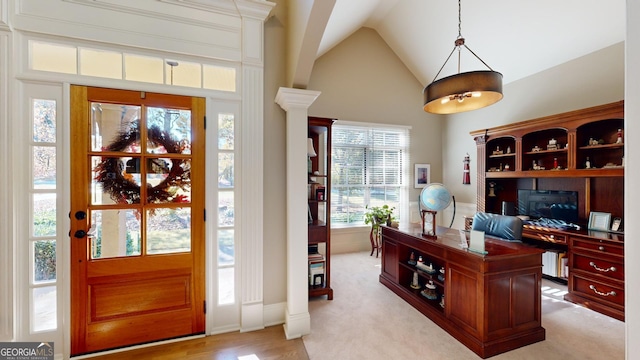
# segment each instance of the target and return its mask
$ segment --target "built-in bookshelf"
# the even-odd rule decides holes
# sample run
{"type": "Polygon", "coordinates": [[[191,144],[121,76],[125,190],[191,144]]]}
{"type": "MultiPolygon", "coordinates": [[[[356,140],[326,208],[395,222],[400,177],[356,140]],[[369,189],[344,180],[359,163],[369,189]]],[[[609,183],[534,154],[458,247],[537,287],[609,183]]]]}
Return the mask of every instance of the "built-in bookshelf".
{"type": "Polygon", "coordinates": [[[624,108],[624,100],[612,103],[471,132],[477,144],[477,211],[499,213],[506,207],[518,209],[518,190],[559,190],[577,193],[578,228],[564,229],[526,222],[523,229],[523,241],[545,249],[543,275],[568,283],[568,293],[564,298],[621,320],[624,320],[624,234],[619,231],[592,231],[588,229],[590,215],[594,212],[607,213],[624,221],[624,108]]]}
{"type": "Polygon", "coordinates": [[[331,286],[331,247],[330,214],[331,194],[330,189],[331,179],[330,175],[331,161],[331,128],[335,119],[314,117],[308,117],[308,137],[312,142],[316,156],[309,156],[308,191],[308,216],[309,280],[309,297],[326,296],[329,300],[333,300],[333,290],[331,286]]]}

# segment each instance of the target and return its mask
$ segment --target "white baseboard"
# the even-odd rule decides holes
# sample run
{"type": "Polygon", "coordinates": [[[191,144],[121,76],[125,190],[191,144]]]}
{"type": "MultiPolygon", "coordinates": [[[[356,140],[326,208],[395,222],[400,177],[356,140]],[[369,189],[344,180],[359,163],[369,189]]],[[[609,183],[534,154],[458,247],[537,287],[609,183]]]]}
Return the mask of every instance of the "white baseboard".
{"type": "Polygon", "coordinates": [[[286,302],[282,302],[280,303],[272,304],[264,306],[264,326],[267,327],[282,324],[286,321],[285,320],[286,302]]]}

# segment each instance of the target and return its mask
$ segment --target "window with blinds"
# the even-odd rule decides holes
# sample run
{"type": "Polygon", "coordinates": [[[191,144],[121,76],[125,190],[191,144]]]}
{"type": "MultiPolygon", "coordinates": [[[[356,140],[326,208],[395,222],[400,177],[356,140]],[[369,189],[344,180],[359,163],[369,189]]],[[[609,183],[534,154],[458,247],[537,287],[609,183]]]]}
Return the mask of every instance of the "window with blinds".
{"type": "Polygon", "coordinates": [[[331,227],[358,226],[364,225],[364,216],[367,206],[381,206],[385,204],[395,208],[394,217],[399,219],[400,210],[407,207],[406,201],[407,183],[406,166],[408,162],[409,134],[409,128],[369,124],[364,125],[347,123],[338,121],[332,129],[331,192],[331,227]]]}

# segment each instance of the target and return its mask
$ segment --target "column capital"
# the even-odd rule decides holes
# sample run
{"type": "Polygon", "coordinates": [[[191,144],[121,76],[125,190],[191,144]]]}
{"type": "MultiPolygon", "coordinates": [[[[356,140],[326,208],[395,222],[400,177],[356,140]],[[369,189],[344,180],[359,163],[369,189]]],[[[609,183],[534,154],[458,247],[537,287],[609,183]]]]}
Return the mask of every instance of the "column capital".
{"type": "Polygon", "coordinates": [[[310,105],[314,102],[321,93],[320,91],[316,91],[310,90],[280,87],[276,96],[275,101],[283,110],[288,111],[293,108],[302,109],[308,109],[310,105]]]}

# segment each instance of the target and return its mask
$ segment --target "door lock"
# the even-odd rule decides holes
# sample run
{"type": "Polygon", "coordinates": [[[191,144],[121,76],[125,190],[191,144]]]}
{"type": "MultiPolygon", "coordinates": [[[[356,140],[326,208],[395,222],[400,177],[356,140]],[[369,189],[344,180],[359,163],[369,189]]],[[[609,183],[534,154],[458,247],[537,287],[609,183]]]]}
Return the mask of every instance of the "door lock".
{"type": "Polygon", "coordinates": [[[87,235],[86,231],[82,230],[77,230],[74,234],[75,237],[78,238],[83,238],[87,235]]]}

